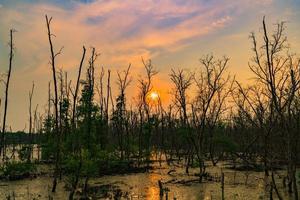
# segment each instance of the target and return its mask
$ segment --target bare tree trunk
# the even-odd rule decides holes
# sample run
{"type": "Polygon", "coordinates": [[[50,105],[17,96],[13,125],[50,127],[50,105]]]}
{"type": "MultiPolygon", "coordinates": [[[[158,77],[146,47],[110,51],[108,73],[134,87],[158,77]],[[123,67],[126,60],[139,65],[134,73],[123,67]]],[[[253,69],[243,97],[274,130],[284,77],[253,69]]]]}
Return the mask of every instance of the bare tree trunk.
{"type": "Polygon", "coordinates": [[[56,159],[55,162],[55,169],[53,183],[52,192],[55,192],[57,183],[57,178],[59,174],[59,166],[60,158],[59,160],[60,154],[60,132],[58,122],[59,118],[58,111],[58,95],[57,86],[56,71],[55,60],[56,56],[60,54],[62,52],[60,51],[55,54],[52,42],[52,38],[53,34],[52,34],[50,29],[50,25],[52,18],[52,16],[49,20],[47,14],[46,17],[46,21],[48,33],[48,37],[50,48],[51,58],[51,62],[52,70],[53,80],[55,95],[54,103],[55,111],[55,132],[57,139],[56,159]]]}
{"type": "MultiPolygon", "coordinates": [[[[29,133],[30,143],[28,147],[29,147],[30,152],[32,152],[31,146],[32,144],[32,99],[34,91],[34,82],[33,82],[31,91],[29,93],[29,133]]],[[[29,153],[27,160],[27,162],[30,162],[31,153],[29,153]]]]}
{"type": "Polygon", "coordinates": [[[73,197],[74,195],[79,181],[80,173],[82,166],[82,161],[81,148],[79,151],[79,163],[75,176],[75,180],[72,186],[72,189],[69,195],[69,200],[73,200],[73,197]]]}
{"type": "Polygon", "coordinates": [[[108,70],[108,74],[107,85],[107,90],[106,105],[106,120],[107,126],[108,128],[109,114],[109,105],[110,91],[110,70],[108,70]]]}
{"type": "Polygon", "coordinates": [[[3,154],[3,162],[5,159],[6,155],[5,138],[5,134],[7,111],[8,104],[9,86],[10,80],[12,67],[12,63],[14,55],[13,50],[14,49],[13,44],[13,34],[14,30],[12,28],[10,31],[10,43],[9,41],[10,48],[9,65],[8,73],[7,76],[7,80],[5,86],[5,95],[4,108],[4,112],[2,126],[2,130],[1,141],[0,156],[2,151],[3,154]]]}
{"type": "Polygon", "coordinates": [[[221,172],[221,189],[222,193],[221,191],[222,198],[220,199],[224,200],[225,198],[224,185],[225,180],[224,173],[225,172],[221,172]]]}
{"type": "Polygon", "coordinates": [[[49,121],[51,113],[51,83],[49,80],[48,87],[48,108],[47,115],[49,116],[47,116],[49,121]]]}
{"type": "Polygon", "coordinates": [[[73,127],[75,125],[75,121],[76,107],[78,93],[80,81],[81,73],[84,60],[86,52],[86,49],[84,45],[83,48],[83,53],[81,61],[79,67],[77,79],[76,86],[73,99],[73,103],[72,116],[72,123],[73,127]]]}
{"type": "Polygon", "coordinates": [[[279,200],[283,200],[283,199],[278,190],[276,184],[274,176],[274,174],[273,169],[271,173],[272,183],[271,182],[273,189],[274,189],[279,200]]]}
{"type": "MultiPolygon", "coordinates": [[[[77,80],[73,100],[72,118],[72,130],[74,135],[75,133],[76,125],[75,118],[77,101],[78,91],[79,90],[80,78],[83,64],[85,56],[86,50],[85,46],[83,46],[83,53],[81,61],[79,67],[77,80]]],[[[80,173],[82,165],[82,163],[81,148],[79,144],[78,143],[79,153],[79,163],[75,176],[75,180],[72,186],[72,189],[69,196],[69,200],[72,200],[76,189],[79,181],[80,173]]]]}

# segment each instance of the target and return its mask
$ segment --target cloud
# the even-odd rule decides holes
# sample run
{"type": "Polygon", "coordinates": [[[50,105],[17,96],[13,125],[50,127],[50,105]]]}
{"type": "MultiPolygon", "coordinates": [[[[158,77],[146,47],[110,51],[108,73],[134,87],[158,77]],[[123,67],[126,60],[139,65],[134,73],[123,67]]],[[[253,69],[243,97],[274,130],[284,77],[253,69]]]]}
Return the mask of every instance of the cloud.
{"type": "MultiPolygon", "coordinates": [[[[192,43],[192,39],[197,39],[230,25],[231,22],[235,20],[236,15],[255,4],[259,4],[263,5],[270,2],[270,0],[260,1],[259,0],[253,1],[247,0],[237,1],[231,0],[224,2],[213,0],[208,2],[204,0],[197,1],[171,0],[164,0],[160,1],[156,0],[134,1],[129,0],[117,1],[108,1],[104,0],[92,1],[87,1],[79,0],[69,8],[59,6],[58,4],[37,3],[31,4],[18,4],[0,13],[0,23],[5,24],[4,27],[14,26],[21,34],[20,47],[26,46],[27,50],[22,54],[26,64],[35,65],[30,59],[33,53],[36,62],[43,60],[47,50],[47,42],[45,36],[45,28],[44,15],[46,13],[54,18],[52,23],[53,31],[57,36],[57,44],[65,47],[66,53],[72,55],[68,59],[74,60],[74,54],[78,55],[73,51],[81,48],[80,47],[84,44],[97,47],[102,53],[106,64],[120,64],[124,62],[129,62],[133,57],[148,56],[154,58],[162,53],[176,51],[192,43]]],[[[71,60],[69,65],[74,65],[71,60]]],[[[68,68],[73,66],[64,66],[68,68]]]]}
{"type": "MultiPolygon", "coordinates": [[[[29,0],[22,3],[10,2],[10,6],[1,7],[0,18],[0,51],[7,43],[9,29],[13,27],[18,31],[15,35],[16,56],[14,63],[15,76],[22,76],[22,81],[12,94],[17,94],[23,98],[15,98],[17,101],[27,97],[27,89],[31,87],[32,80],[36,80],[37,85],[41,85],[40,90],[35,92],[45,96],[47,82],[50,78],[49,55],[49,48],[47,38],[45,20],[45,14],[53,17],[51,28],[56,37],[53,38],[56,51],[64,45],[63,54],[57,57],[57,66],[70,72],[72,77],[76,72],[81,56],[82,45],[96,47],[101,55],[96,65],[117,70],[132,63],[132,75],[136,76],[143,72],[141,57],[157,59],[162,55],[172,55],[168,53],[181,51],[200,40],[204,40],[207,36],[215,34],[233,25],[246,12],[252,12],[271,4],[271,0],[228,0],[224,1],[216,0],[145,0],[141,1],[123,0],[110,1],[106,0],[81,0],[57,1],[32,1],[31,4],[29,0]]],[[[0,65],[7,64],[2,60],[7,60],[5,52],[0,54],[0,65]]],[[[18,116],[26,116],[26,110],[23,115],[18,116]]],[[[42,99],[39,105],[43,104],[42,99]]]]}

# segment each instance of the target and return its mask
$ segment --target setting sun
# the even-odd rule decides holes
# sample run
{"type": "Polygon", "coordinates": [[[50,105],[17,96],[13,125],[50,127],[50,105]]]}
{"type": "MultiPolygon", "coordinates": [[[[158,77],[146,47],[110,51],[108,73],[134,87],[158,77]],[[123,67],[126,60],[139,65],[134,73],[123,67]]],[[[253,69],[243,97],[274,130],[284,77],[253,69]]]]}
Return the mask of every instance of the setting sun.
{"type": "Polygon", "coordinates": [[[155,91],[154,91],[150,93],[150,97],[152,101],[157,101],[159,98],[159,94],[155,91]]]}

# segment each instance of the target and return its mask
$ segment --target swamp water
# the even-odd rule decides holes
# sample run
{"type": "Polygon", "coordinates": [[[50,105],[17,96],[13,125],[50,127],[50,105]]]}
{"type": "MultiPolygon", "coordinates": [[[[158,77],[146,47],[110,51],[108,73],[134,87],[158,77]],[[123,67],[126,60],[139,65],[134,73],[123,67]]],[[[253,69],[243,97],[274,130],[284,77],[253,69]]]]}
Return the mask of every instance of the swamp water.
{"type": "MultiPolygon", "coordinates": [[[[162,199],[160,196],[160,191],[158,183],[159,179],[163,183],[163,187],[168,189],[168,200],[200,200],[221,199],[221,184],[219,178],[222,170],[225,175],[225,199],[253,200],[258,199],[269,199],[269,187],[265,187],[263,172],[257,172],[235,171],[225,168],[225,163],[221,163],[215,167],[211,166],[207,167],[207,172],[216,179],[199,183],[196,181],[197,177],[193,175],[198,172],[197,168],[190,170],[190,176],[186,174],[184,166],[176,164],[169,166],[165,163],[160,166],[158,162],[153,164],[153,169],[146,173],[142,173],[104,176],[100,178],[91,178],[89,182],[89,192],[93,199],[126,199],[133,200],[138,199],[153,200],[166,199],[166,191],[162,199]]],[[[52,178],[45,175],[36,178],[17,181],[0,181],[0,199],[5,199],[9,196],[14,196],[16,200],[48,199],[68,199],[69,190],[66,189],[64,181],[60,181],[57,188],[57,192],[53,194],[51,192],[52,178]]],[[[286,172],[281,172],[276,176],[277,186],[285,199],[292,199],[288,195],[282,188],[283,187],[282,180],[279,176],[286,172]]],[[[276,199],[276,195],[273,191],[273,198],[276,199]]],[[[79,189],[78,193],[82,192],[79,189]]]]}

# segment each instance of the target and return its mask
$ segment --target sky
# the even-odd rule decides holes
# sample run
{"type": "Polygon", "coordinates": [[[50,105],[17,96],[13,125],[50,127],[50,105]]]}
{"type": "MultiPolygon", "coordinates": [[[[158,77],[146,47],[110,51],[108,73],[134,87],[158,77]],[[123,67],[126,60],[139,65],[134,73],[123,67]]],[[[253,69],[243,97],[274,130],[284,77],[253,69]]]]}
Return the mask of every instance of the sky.
{"type": "MultiPolygon", "coordinates": [[[[287,33],[292,50],[296,53],[300,53],[300,0],[166,0],[41,0],[0,0],[0,74],[5,74],[8,68],[9,42],[9,31],[12,27],[15,31],[14,36],[15,53],[10,87],[7,124],[14,130],[28,130],[28,107],[29,99],[28,94],[34,80],[35,86],[35,92],[33,96],[33,106],[37,105],[40,113],[44,112],[47,99],[48,82],[51,78],[51,68],[49,64],[49,47],[45,19],[45,14],[53,17],[51,28],[56,37],[53,38],[56,51],[63,47],[62,54],[57,57],[57,67],[67,71],[70,79],[75,80],[76,75],[82,52],[83,44],[88,48],[87,56],[91,55],[91,47],[95,47],[100,55],[96,63],[98,71],[102,66],[105,70],[111,69],[114,90],[117,71],[122,71],[131,63],[131,74],[133,81],[127,91],[129,104],[134,104],[137,93],[137,81],[145,72],[140,58],[151,59],[154,66],[159,72],[154,81],[154,89],[159,92],[164,102],[170,102],[170,94],[172,87],[169,77],[171,68],[182,68],[192,72],[200,68],[199,58],[212,53],[218,57],[226,56],[230,58],[228,70],[240,81],[245,82],[251,78],[248,63],[252,55],[249,34],[253,31],[259,35],[262,31],[262,19],[265,15],[270,31],[276,22],[287,21],[287,33]]],[[[4,90],[3,83],[0,87],[0,96],[3,102],[4,90]]],[[[2,122],[3,112],[3,105],[1,107],[0,120],[2,122]]],[[[115,89],[112,95],[116,95],[115,89]]]]}

